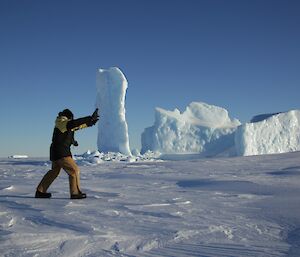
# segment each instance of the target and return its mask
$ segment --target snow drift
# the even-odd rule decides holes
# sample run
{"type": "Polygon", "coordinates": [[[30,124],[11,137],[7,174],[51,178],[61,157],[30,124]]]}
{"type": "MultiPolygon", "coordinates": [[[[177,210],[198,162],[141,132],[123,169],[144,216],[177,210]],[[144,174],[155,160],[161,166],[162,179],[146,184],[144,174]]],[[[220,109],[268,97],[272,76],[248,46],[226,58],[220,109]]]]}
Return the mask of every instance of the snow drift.
{"type": "Polygon", "coordinates": [[[252,123],[248,123],[244,124],[238,128],[235,134],[235,144],[237,155],[245,156],[250,155],[256,155],[280,153],[296,151],[300,150],[300,110],[293,110],[285,113],[279,113],[259,122],[252,123]]]}
{"type": "Polygon", "coordinates": [[[100,113],[100,121],[98,124],[98,149],[103,152],[119,152],[127,155],[131,155],[129,144],[128,128],[125,116],[125,97],[128,84],[126,78],[119,68],[114,67],[107,70],[103,69],[98,69],[97,74],[97,92],[96,105],[99,109],[100,113]]]}
{"type": "Polygon", "coordinates": [[[153,126],[145,129],[142,135],[142,154],[148,150],[171,154],[174,153],[200,153],[204,156],[214,156],[234,146],[234,133],[236,129],[240,124],[239,120],[230,118],[227,111],[223,108],[201,102],[192,102],[182,114],[177,108],[173,111],[168,111],[161,108],[156,108],[155,117],[155,122],[153,126]]]}

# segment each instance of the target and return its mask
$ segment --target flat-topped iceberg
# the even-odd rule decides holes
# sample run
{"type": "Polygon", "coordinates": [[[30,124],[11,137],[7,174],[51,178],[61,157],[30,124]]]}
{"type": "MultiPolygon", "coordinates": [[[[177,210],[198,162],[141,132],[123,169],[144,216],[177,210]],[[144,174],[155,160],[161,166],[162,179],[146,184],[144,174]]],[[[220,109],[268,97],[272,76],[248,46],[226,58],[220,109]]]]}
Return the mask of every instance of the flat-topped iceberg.
{"type": "Polygon", "coordinates": [[[237,155],[247,156],[248,155],[256,155],[280,153],[296,151],[300,150],[300,110],[293,110],[288,112],[276,114],[269,117],[258,122],[252,123],[248,123],[244,124],[237,129],[235,136],[235,143],[237,155]]]}
{"type": "Polygon", "coordinates": [[[239,120],[230,118],[226,109],[217,106],[211,105],[201,102],[192,102],[182,114],[177,108],[173,111],[165,110],[161,108],[156,108],[154,125],[145,129],[142,135],[142,153],[148,150],[169,154],[180,153],[200,153],[204,156],[214,156],[234,147],[234,133],[236,129],[240,124],[239,120]]]}

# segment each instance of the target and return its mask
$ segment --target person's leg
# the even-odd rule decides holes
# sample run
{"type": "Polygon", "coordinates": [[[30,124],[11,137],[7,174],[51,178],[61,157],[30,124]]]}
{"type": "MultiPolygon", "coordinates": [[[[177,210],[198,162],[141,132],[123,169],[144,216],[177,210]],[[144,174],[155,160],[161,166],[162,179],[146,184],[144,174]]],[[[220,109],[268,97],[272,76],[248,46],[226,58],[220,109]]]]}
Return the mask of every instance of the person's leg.
{"type": "Polygon", "coordinates": [[[59,162],[62,168],[66,171],[69,176],[70,194],[73,195],[77,195],[81,194],[80,187],[80,171],[77,165],[73,159],[71,158],[73,157],[66,157],[59,160],[59,162]]]}
{"type": "Polygon", "coordinates": [[[38,191],[42,193],[46,193],[46,192],[49,187],[59,174],[61,169],[61,168],[57,161],[53,161],[55,162],[52,162],[52,169],[47,172],[42,179],[37,188],[37,192],[38,191]]]}

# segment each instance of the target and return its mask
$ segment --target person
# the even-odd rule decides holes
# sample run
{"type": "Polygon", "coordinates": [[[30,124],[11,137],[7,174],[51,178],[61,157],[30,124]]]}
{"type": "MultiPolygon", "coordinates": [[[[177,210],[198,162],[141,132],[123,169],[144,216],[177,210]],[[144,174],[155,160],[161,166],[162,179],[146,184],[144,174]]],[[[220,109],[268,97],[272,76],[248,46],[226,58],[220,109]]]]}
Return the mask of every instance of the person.
{"type": "Polygon", "coordinates": [[[38,198],[50,198],[52,195],[46,191],[59,174],[61,169],[65,170],[69,177],[70,195],[70,199],[81,199],[86,198],[86,194],[81,191],[80,186],[80,171],[74,160],[70,149],[72,144],[78,146],[77,142],[74,138],[74,131],[95,125],[99,119],[98,110],[97,108],[92,115],[86,117],[74,119],[73,113],[68,109],[66,109],[61,112],[58,115],[55,122],[55,127],[53,133],[52,142],[50,148],[50,159],[52,162],[52,168],[44,176],[37,187],[35,197],[38,198]]]}

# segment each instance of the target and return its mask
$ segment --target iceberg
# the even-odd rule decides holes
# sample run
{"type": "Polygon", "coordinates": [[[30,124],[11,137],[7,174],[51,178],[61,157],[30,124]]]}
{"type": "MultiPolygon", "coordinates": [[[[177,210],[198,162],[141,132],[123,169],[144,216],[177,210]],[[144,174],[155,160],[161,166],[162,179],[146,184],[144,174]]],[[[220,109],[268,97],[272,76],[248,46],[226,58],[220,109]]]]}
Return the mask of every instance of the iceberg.
{"type": "Polygon", "coordinates": [[[96,106],[99,110],[100,120],[98,124],[98,138],[97,142],[98,150],[104,152],[119,152],[126,155],[131,155],[129,144],[128,127],[125,116],[125,97],[128,84],[126,78],[120,69],[115,67],[107,69],[97,69],[96,81],[97,89],[96,106]]]}
{"type": "Polygon", "coordinates": [[[26,155],[11,155],[13,156],[9,156],[8,158],[17,159],[26,159],[29,157],[26,155]]]}
{"type": "Polygon", "coordinates": [[[226,109],[216,106],[207,104],[202,102],[192,102],[182,114],[177,108],[173,111],[165,110],[161,108],[156,108],[155,115],[155,121],[154,125],[145,129],[141,136],[142,146],[141,152],[144,153],[149,150],[166,154],[199,153],[204,156],[214,156],[222,153],[230,148],[234,148],[234,132],[241,123],[238,119],[232,119],[230,118],[226,109]]]}
{"type": "Polygon", "coordinates": [[[300,150],[300,110],[293,110],[288,112],[275,114],[259,121],[244,124],[238,128],[235,134],[235,146],[237,155],[241,156],[256,155],[271,154],[298,151],[300,150]]]}

